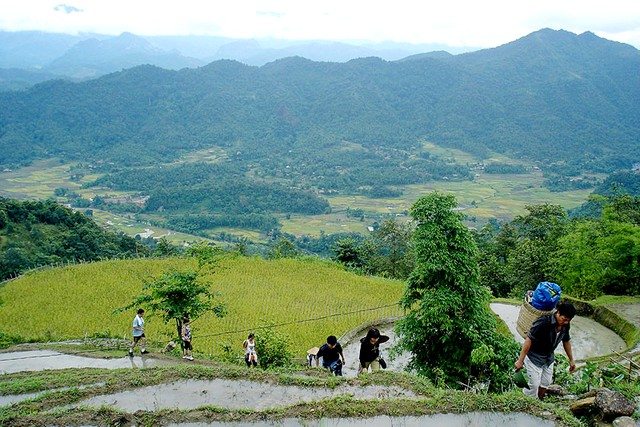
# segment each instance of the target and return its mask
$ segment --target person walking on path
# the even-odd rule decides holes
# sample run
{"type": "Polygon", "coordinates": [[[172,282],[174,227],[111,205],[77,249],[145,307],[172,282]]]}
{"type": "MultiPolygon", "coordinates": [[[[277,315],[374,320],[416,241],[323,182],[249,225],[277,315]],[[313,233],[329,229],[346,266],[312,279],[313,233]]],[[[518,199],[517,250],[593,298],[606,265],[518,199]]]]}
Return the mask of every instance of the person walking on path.
{"type": "Polygon", "coordinates": [[[359,355],[360,366],[357,374],[364,372],[367,372],[370,367],[372,372],[381,370],[379,344],[383,343],[389,340],[389,337],[385,335],[381,335],[377,328],[371,328],[367,333],[367,335],[361,339],[361,345],[359,355]]]}
{"type": "Polygon", "coordinates": [[[193,361],[192,352],[192,339],[190,321],[189,317],[184,317],[182,323],[182,327],[181,336],[183,344],[183,359],[193,361]]]}
{"type": "Polygon", "coordinates": [[[257,365],[258,359],[257,357],[255,341],[255,337],[253,333],[249,333],[248,337],[243,343],[243,347],[245,351],[245,361],[248,367],[254,366],[255,368],[257,365]]]}
{"type": "Polygon", "coordinates": [[[332,335],[327,338],[326,343],[321,346],[316,355],[316,366],[319,366],[319,358],[323,357],[323,367],[329,369],[331,373],[337,376],[342,376],[342,367],[345,363],[342,347],[335,336],[332,335]]]}
{"type": "Polygon", "coordinates": [[[129,353],[129,357],[133,357],[134,353],[134,347],[140,342],[140,350],[141,354],[147,354],[148,352],[145,347],[146,343],[146,339],[144,331],[144,309],[141,308],[137,310],[137,313],[132,323],[132,333],[133,339],[130,345],[128,355],[129,353]]]}
{"type": "Polygon", "coordinates": [[[535,321],[531,327],[526,338],[519,356],[514,364],[516,372],[525,367],[529,389],[523,388],[524,395],[543,399],[549,386],[553,381],[554,351],[561,341],[569,361],[569,372],[573,372],[576,366],[573,357],[570,333],[570,323],[576,313],[575,307],[570,303],[563,302],[558,305],[556,311],[550,315],[542,316],[535,321]]]}

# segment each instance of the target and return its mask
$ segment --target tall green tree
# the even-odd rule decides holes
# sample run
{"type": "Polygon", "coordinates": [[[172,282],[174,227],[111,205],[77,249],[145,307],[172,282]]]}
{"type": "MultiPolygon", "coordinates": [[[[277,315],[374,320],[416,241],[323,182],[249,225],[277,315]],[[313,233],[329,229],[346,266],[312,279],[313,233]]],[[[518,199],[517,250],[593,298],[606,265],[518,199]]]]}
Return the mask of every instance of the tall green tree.
{"type": "Polygon", "coordinates": [[[490,292],[479,284],[478,255],[477,247],[470,232],[462,223],[462,215],[454,210],[456,203],[454,196],[434,192],[418,200],[411,209],[411,215],[416,223],[416,230],[413,236],[416,265],[407,282],[406,289],[400,302],[407,314],[396,326],[400,337],[398,349],[411,351],[412,356],[409,366],[420,374],[454,386],[473,379],[489,382],[491,389],[500,390],[508,384],[508,373],[517,354],[517,346],[512,338],[499,335],[496,331],[497,323],[489,308],[490,292]]]}
{"type": "Polygon", "coordinates": [[[193,320],[205,313],[211,311],[219,318],[225,315],[225,305],[220,301],[216,301],[216,295],[210,291],[210,284],[198,282],[198,273],[194,271],[169,271],[158,278],[145,284],[142,293],[138,296],[127,306],[116,311],[123,311],[138,307],[142,307],[153,313],[161,315],[165,323],[175,322],[177,334],[181,336],[182,322],[183,317],[189,317],[193,320]]]}
{"type": "Polygon", "coordinates": [[[414,262],[412,242],[411,238],[413,231],[412,223],[401,223],[392,219],[384,221],[377,230],[373,232],[371,238],[375,252],[373,269],[376,274],[399,279],[406,279],[414,267],[414,262]]]}

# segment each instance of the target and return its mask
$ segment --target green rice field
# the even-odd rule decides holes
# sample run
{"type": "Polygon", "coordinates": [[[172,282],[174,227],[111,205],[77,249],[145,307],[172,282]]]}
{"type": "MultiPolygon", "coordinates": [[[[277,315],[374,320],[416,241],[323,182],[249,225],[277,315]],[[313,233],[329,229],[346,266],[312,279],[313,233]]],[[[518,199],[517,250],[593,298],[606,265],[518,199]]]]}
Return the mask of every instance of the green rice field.
{"type": "MultiPolygon", "coordinates": [[[[266,260],[260,258],[226,257],[213,270],[204,272],[200,280],[210,284],[212,292],[220,292],[220,298],[227,305],[228,315],[220,319],[209,313],[193,322],[194,347],[199,353],[221,354],[223,342],[240,349],[249,329],[259,334],[259,327],[269,324],[287,323],[276,330],[289,336],[296,356],[303,357],[308,348],[322,344],[329,334],[340,335],[368,321],[402,314],[396,304],[405,288],[400,281],[355,275],[332,263],[315,259],[301,260],[288,259],[266,260]],[[389,307],[365,310],[383,306],[389,307]]],[[[114,310],[127,304],[140,293],[144,282],[152,279],[171,269],[185,270],[198,268],[193,259],[171,258],[107,261],[34,271],[0,286],[0,332],[36,341],[58,341],[97,335],[130,338],[132,320],[136,311],[114,314],[114,310]]],[[[165,325],[160,316],[147,316],[146,336],[160,347],[175,335],[172,325],[165,325]]]]}

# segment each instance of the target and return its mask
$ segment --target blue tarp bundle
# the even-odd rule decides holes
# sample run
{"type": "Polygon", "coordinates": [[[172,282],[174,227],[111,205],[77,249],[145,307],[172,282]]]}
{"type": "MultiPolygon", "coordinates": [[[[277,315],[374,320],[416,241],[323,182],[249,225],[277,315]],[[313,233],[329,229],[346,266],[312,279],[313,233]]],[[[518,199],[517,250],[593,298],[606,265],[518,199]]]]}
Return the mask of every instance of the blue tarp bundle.
{"type": "Polygon", "coordinates": [[[531,305],[538,310],[547,311],[554,309],[561,297],[561,289],[558,284],[550,282],[540,282],[537,286],[533,294],[531,305]]]}

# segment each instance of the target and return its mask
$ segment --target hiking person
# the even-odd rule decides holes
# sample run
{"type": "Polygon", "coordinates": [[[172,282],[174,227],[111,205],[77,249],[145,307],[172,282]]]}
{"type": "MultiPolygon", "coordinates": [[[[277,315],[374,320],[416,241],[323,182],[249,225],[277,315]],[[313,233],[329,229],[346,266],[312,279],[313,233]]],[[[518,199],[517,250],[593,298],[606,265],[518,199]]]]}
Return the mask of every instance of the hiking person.
{"type": "Polygon", "coordinates": [[[569,372],[573,372],[575,368],[569,331],[571,321],[576,313],[576,309],[571,303],[563,302],[558,305],[554,313],[538,318],[531,327],[526,338],[519,356],[514,365],[517,372],[525,366],[529,389],[523,388],[524,394],[541,399],[545,397],[548,386],[553,382],[554,351],[561,340],[569,361],[569,372]]]}
{"type": "Polygon", "coordinates": [[[335,336],[332,335],[327,337],[326,343],[321,346],[316,355],[316,366],[319,366],[319,358],[323,357],[323,367],[329,369],[331,373],[337,376],[342,376],[342,367],[345,363],[342,347],[335,336]]]}
{"type": "Polygon", "coordinates": [[[132,334],[133,338],[131,343],[129,349],[128,353],[129,357],[133,357],[134,353],[133,354],[134,348],[140,342],[140,354],[147,354],[148,352],[145,347],[146,341],[144,330],[144,309],[139,308],[135,317],[132,323],[132,334]]]}
{"type": "Polygon", "coordinates": [[[381,367],[380,362],[380,355],[379,344],[383,343],[389,340],[389,337],[385,335],[381,335],[377,328],[371,328],[367,333],[367,335],[360,340],[361,343],[359,355],[360,366],[357,374],[367,371],[370,367],[372,372],[378,371],[381,367]]]}
{"type": "Polygon", "coordinates": [[[193,361],[192,353],[191,332],[190,321],[189,317],[184,317],[182,323],[182,327],[181,336],[183,344],[183,359],[193,361]]]}
{"type": "Polygon", "coordinates": [[[256,368],[258,360],[255,345],[255,337],[253,333],[249,333],[248,337],[243,343],[243,347],[245,351],[245,361],[248,367],[254,366],[256,368]]]}

